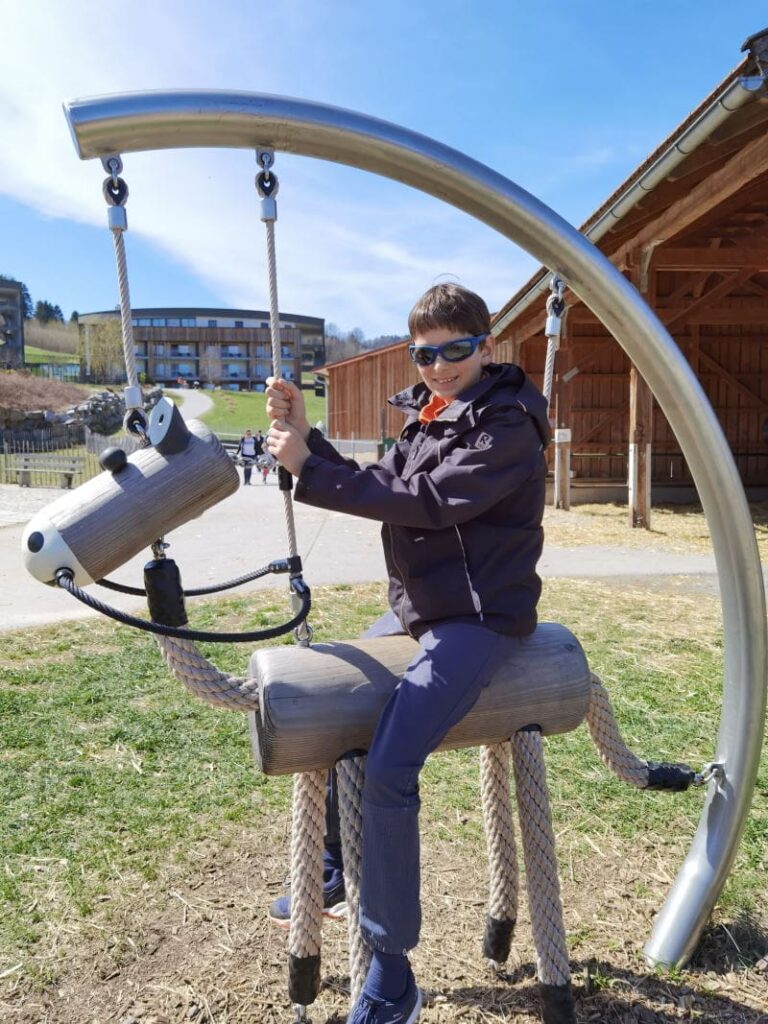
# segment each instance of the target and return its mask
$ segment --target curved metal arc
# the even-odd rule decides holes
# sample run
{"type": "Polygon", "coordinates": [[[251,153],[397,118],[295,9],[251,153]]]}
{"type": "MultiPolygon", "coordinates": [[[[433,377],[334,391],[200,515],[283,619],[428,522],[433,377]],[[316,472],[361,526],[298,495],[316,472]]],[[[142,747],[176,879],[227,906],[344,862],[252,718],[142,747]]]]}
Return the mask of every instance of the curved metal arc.
{"type": "Polygon", "coordinates": [[[693,844],[657,922],[645,952],[654,962],[683,963],[691,954],[733,862],[749,806],[760,757],[768,668],[768,647],[762,574],[750,514],[732,455],[709,402],[678,347],[638,293],[588,240],[540,201],[490,168],[425,136],[358,113],[289,98],[244,93],[174,92],[132,94],[75,101],[65,109],[82,158],[139,150],[199,146],[268,147],[345,164],[397,180],[446,201],[498,230],[566,279],[574,292],[593,310],[630,357],[648,383],[677,436],[699,492],[713,540],[721,590],[725,636],[724,699],[715,760],[726,763],[727,792],[711,784],[693,844]]]}

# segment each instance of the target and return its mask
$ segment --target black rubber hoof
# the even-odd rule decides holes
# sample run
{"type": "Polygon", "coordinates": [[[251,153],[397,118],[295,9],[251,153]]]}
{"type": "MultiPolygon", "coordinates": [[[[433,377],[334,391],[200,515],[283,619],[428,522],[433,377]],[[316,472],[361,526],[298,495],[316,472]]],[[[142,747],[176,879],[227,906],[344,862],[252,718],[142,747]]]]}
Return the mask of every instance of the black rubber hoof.
{"type": "Polygon", "coordinates": [[[499,964],[506,962],[509,956],[515,924],[515,920],[498,920],[487,915],[483,943],[483,956],[499,964]]]}
{"type": "Polygon", "coordinates": [[[289,977],[289,998],[292,1003],[307,1006],[314,1002],[319,992],[321,979],[320,972],[320,955],[301,958],[289,955],[288,973],[289,977]]]}
{"type": "Polygon", "coordinates": [[[575,1006],[571,984],[569,983],[560,986],[540,984],[542,1007],[542,1019],[545,1024],[576,1024],[575,1006]]]}

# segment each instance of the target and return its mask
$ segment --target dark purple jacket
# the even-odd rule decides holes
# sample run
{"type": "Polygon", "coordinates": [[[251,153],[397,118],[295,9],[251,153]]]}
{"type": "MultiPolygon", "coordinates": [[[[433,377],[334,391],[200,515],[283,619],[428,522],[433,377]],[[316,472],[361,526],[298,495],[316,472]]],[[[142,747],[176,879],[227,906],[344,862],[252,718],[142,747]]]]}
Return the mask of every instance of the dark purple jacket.
{"type": "Polygon", "coordinates": [[[452,620],[479,623],[501,634],[524,635],[534,631],[541,583],[534,569],[542,551],[546,469],[543,451],[550,438],[545,397],[518,366],[490,364],[484,377],[425,425],[418,422],[418,412],[432,394],[422,382],[394,396],[389,402],[409,416],[398,441],[380,462],[362,467],[344,458],[314,429],[308,441],[311,453],[302,469],[294,494],[298,502],[381,521],[391,607],[409,633],[417,637],[438,621],[452,620]]]}

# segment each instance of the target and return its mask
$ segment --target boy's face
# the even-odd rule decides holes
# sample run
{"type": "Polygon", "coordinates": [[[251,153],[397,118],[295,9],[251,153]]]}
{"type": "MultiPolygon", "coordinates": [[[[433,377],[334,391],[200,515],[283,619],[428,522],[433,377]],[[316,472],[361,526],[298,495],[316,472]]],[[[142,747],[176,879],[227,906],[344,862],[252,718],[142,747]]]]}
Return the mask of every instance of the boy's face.
{"type": "MultiPolygon", "coordinates": [[[[492,337],[488,335],[482,345],[477,347],[471,355],[460,361],[448,361],[439,354],[433,363],[424,367],[417,364],[421,378],[430,391],[450,401],[480,380],[485,366],[492,360],[492,337]]],[[[466,331],[457,331],[450,328],[435,328],[426,331],[413,338],[413,344],[418,347],[423,346],[438,346],[448,342],[468,337],[466,331]]]]}

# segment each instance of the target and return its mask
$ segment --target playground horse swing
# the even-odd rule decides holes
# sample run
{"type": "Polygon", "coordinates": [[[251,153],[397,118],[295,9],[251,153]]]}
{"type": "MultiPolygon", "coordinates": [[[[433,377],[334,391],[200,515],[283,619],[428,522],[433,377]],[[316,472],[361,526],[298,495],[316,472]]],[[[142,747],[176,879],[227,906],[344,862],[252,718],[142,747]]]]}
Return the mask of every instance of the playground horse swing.
{"type": "Polygon", "coordinates": [[[681,444],[704,506],[715,549],[723,607],[725,642],[724,701],[715,756],[703,770],[643,761],[626,748],[615,725],[608,697],[571,632],[557,624],[541,623],[514,664],[503,665],[468,716],[447,735],[443,747],[481,746],[481,791],[490,862],[490,892],[483,951],[497,965],[508,957],[517,911],[517,859],[510,805],[509,770],[512,762],[545,1022],[567,1024],[575,1020],[541,738],[587,722],[602,759],[623,779],[640,788],[683,789],[693,783],[708,787],[700,823],[688,854],[644,949],[650,963],[682,965],[690,958],[733,863],[757,773],[765,708],[767,641],[762,575],[749,512],[731,452],[703,392],[672,339],[636,291],[594,246],[541,202],[489,168],[422,135],[357,113],[298,100],[256,94],[181,91],[116,95],[71,102],[65,109],[81,159],[100,157],[110,175],[104,186],[116,249],[126,367],[126,428],[142,435],[145,446],[131,457],[115,448],[104,456],[104,473],[37,515],[26,528],[21,544],[29,571],[44,582],[56,582],[103,611],[79,585],[100,580],[149,542],[154,556],[146,581],[152,621],[129,621],[154,631],[171,672],[205,701],[249,713],[255,758],[266,774],[294,774],[288,991],[300,1020],[319,991],[325,777],[330,766],[338,765],[349,930],[352,999],[359,993],[367,968],[367,952],[357,925],[364,756],[380,711],[414,653],[415,640],[403,636],[313,645],[306,621],[311,601],[296,550],[288,474],[281,476],[290,546],[290,557],[215,590],[270,572],[289,573],[294,616],[280,627],[225,639],[254,639],[295,630],[298,645],[256,651],[245,679],[222,674],[195,648],[194,639],[215,637],[187,629],[180,581],[159,537],[234,491],[238,474],[214,436],[200,423],[185,425],[171,403],[163,399],[146,421],[136,378],[123,239],[127,190],[120,174],[123,152],[200,146],[254,149],[260,166],[257,181],[267,233],[274,368],[280,365],[274,234],[277,182],[272,166],[274,151],[296,152],[378,173],[439,197],[490,225],[540,259],[554,274],[548,307],[545,391],[550,387],[565,282],[601,319],[646,379],[681,444]]]}

